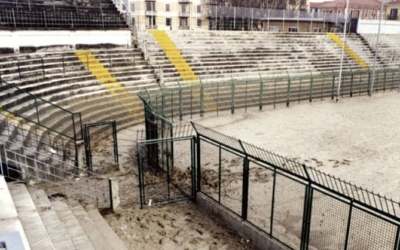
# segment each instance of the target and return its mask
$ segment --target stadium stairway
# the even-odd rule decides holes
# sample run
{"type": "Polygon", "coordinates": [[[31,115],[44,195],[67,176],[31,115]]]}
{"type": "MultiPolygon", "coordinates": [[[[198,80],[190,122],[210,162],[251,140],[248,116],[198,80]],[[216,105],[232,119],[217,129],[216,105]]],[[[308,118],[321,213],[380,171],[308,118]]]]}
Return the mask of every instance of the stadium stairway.
{"type": "MultiPolygon", "coordinates": [[[[197,76],[204,82],[222,80],[240,79],[259,78],[259,73],[264,76],[298,74],[311,71],[316,72],[331,72],[339,69],[341,53],[341,48],[324,33],[278,33],[223,31],[165,31],[197,76]]],[[[160,44],[150,32],[140,32],[138,43],[141,47],[146,40],[151,66],[163,68],[165,85],[175,85],[177,81],[185,81],[171,62],[160,44]]],[[[345,55],[344,65],[345,69],[361,69],[360,65],[355,62],[350,56],[345,55]]]]}
{"type": "Polygon", "coordinates": [[[0,175],[0,191],[1,195],[0,206],[2,209],[0,216],[0,235],[17,231],[18,232],[25,250],[117,250],[128,250],[124,244],[110,227],[96,208],[89,206],[85,207],[75,200],[61,197],[49,197],[43,190],[32,187],[28,187],[21,183],[6,183],[4,177],[0,175]]]}

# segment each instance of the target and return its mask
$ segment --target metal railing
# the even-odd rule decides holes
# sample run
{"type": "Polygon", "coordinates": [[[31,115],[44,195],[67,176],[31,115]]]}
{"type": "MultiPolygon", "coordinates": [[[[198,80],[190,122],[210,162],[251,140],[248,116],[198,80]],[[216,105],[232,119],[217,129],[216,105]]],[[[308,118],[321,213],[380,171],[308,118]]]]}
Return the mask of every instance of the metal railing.
{"type": "Polygon", "coordinates": [[[71,162],[71,164],[77,166],[76,157],[75,141],[67,137],[66,137],[40,126],[27,120],[16,117],[11,113],[4,111],[0,113],[0,137],[19,144],[36,151],[41,151],[54,156],[64,161],[71,162]]]}
{"type": "Polygon", "coordinates": [[[373,192],[292,160],[245,142],[200,125],[193,123],[197,136],[197,190],[232,212],[264,233],[277,240],[291,249],[398,249],[399,245],[400,219],[400,203],[373,192]],[[208,157],[202,157],[205,152],[208,157]]]}
{"type": "Polygon", "coordinates": [[[0,78],[0,85],[3,90],[3,95],[0,95],[0,102],[2,106],[2,110],[11,112],[15,116],[20,117],[28,121],[39,125],[51,131],[71,139],[75,141],[83,138],[82,123],[82,117],[80,112],[72,112],[57,105],[49,101],[43,99],[13,84],[8,83],[0,78]],[[26,106],[17,109],[14,108],[22,103],[26,106]],[[55,121],[54,117],[59,117],[55,121]]]}
{"type": "MultiPolygon", "coordinates": [[[[106,7],[102,6],[105,4],[100,0],[98,3],[99,7],[87,6],[81,6],[77,3],[75,1],[74,5],[69,6],[67,5],[63,5],[55,4],[57,3],[53,0],[52,3],[47,4],[41,3],[33,2],[30,0],[22,2],[17,0],[14,1],[0,1],[0,5],[10,5],[18,11],[18,10],[23,9],[21,10],[28,9],[30,12],[33,8],[34,9],[42,8],[49,11],[64,11],[66,10],[71,11],[71,9],[73,9],[77,12],[81,11],[85,11],[92,12],[98,10],[96,11],[102,12],[106,7]]],[[[90,3],[93,4],[93,2],[90,3]]]]}
{"type": "Polygon", "coordinates": [[[0,10],[0,28],[17,29],[17,28],[64,29],[97,29],[99,28],[104,29],[127,28],[126,24],[122,16],[117,14],[101,13],[82,13],[68,12],[40,11],[18,10],[11,9],[13,10],[0,10]]]}
{"type": "MultiPolygon", "coordinates": [[[[227,111],[233,114],[239,110],[247,110],[253,108],[262,110],[264,106],[271,106],[275,107],[280,104],[284,104],[288,106],[292,103],[299,103],[303,101],[311,102],[316,100],[333,99],[337,94],[339,75],[338,71],[319,73],[310,72],[308,74],[298,75],[292,75],[288,72],[286,76],[264,78],[261,74],[258,78],[246,80],[232,80],[227,82],[205,83],[201,81],[196,84],[166,88],[155,91],[142,90],[138,95],[153,114],[173,122],[185,120],[189,120],[207,115],[218,115],[222,112],[227,111]]],[[[372,75],[372,69],[344,71],[342,75],[341,97],[369,94],[372,75]]],[[[376,70],[374,91],[400,91],[400,67],[383,67],[376,70]]]]}
{"type": "Polygon", "coordinates": [[[89,200],[94,203],[99,207],[106,207],[110,206],[110,185],[108,180],[92,172],[77,168],[72,164],[67,161],[60,159],[56,156],[38,151],[33,151],[31,149],[13,141],[0,140],[0,162],[1,174],[13,180],[22,180],[26,182],[32,181],[44,186],[49,191],[55,193],[62,193],[67,196],[72,196],[76,198],[76,196],[83,200],[89,200]]]}

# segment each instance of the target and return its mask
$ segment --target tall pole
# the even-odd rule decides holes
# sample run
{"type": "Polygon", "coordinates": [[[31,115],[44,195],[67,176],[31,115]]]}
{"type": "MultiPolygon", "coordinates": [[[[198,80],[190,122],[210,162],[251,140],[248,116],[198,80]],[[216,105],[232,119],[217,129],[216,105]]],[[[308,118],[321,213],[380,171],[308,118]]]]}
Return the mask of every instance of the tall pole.
{"type": "Polygon", "coordinates": [[[346,38],[346,34],[348,17],[349,4],[349,0],[347,0],[345,12],[345,20],[343,36],[342,49],[341,60],[340,64],[339,79],[337,91],[337,94],[336,101],[339,101],[340,97],[341,85],[342,74],[343,68],[344,54],[346,38]]]}
{"type": "Polygon", "coordinates": [[[379,45],[380,36],[382,20],[383,20],[384,2],[385,1],[382,1],[381,10],[381,14],[378,31],[377,40],[375,46],[375,54],[373,68],[373,72],[372,76],[371,85],[369,93],[369,95],[372,95],[372,91],[373,91],[375,77],[376,69],[376,64],[378,55],[379,45]]]}

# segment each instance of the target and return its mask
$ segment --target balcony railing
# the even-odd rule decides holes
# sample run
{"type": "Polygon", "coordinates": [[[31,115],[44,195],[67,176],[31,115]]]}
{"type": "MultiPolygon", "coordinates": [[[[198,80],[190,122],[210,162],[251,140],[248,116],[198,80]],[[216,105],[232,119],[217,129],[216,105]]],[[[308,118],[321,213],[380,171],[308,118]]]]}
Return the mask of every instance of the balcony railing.
{"type": "Polygon", "coordinates": [[[388,15],[388,20],[398,20],[398,15],[388,15]]]}
{"type": "Polygon", "coordinates": [[[190,30],[190,26],[186,26],[188,25],[184,26],[179,26],[179,29],[182,30],[190,30]]]}
{"type": "Polygon", "coordinates": [[[190,12],[179,12],[179,16],[182,17],[189,17],[190,16],[190,12]]]}
{"type": "Polygon", "coordinates": [[[157,11],[147,11],[145,12],[146,16],[156,16],[157,15],[157,11]]]}

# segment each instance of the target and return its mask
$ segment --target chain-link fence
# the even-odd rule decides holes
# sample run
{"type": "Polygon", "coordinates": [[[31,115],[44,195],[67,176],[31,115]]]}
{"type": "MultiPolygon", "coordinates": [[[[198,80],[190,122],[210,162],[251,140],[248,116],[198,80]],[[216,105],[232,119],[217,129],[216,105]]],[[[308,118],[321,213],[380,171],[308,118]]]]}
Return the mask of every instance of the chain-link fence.
{"type": "Polygon", "coordinates": [[[197,173],[198,177],[197,190],[204,194],[273,238],[292,249],[357,249],[361,250],[392,249],[399,249],[400,215],[400,203],[387,198],[312,168],[291,160],[197,124],[193,124],[197,133],[197,173]]]}

